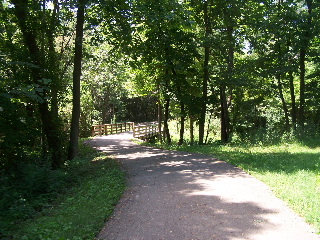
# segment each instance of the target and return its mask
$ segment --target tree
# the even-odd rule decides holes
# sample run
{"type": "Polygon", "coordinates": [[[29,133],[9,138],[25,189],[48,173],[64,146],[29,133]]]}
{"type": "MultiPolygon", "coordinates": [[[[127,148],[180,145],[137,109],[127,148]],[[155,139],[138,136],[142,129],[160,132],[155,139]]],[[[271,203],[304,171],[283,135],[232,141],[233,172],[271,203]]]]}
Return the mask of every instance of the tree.
{"type": "Polygon", "coordinates": [[[80,108],[80,81],[81,77],[82,55],[83,34],[84,32],[84,22],[85,10],[86,0],[79,0],[78,3],[77,17],[76,26],[75,51],[74,58],[73,83],[73,105],[71,125],[70,139],[70,143],[68,155],[68,159],[73,159],[77,155],[78,149],[79,128],[80,108]]]}
{"type": "MultiPolygon", "coordinates": [[[[45,33],[40,31],[37,27],[37,21],[39,21],[39,14],[38,9],[42,6],[38,3],[31,3],[27,1],[13,0],[15,15],[23,37],[23,42],[28,51],[30,62],[32,65],[30,72],[32,80],[32,84],[37,87],[36,93],[38,101],[36,102],[38,108],[41,120],[41,124],[45,137],[49,153],[52,155],[52,166],[56,168],[60,167],[63,163],[61,138],[59,135],[59,126],[57,121],[53,121],[55,118],[52,114],[49,109],[48,93],[49,93],[48,85],[49,81],[45,79],[50,79],[50,75],[46,63],[46,54],[44,49],[42,49],[41,42],[38,38],[45,33]],[[35,13],[36,18],[33,17],[32,13],[35,13]]],[[[49,25],[47,33],[49,33],[48,39],[51,41],[53,29],[49,29],[56,27],[53,25],[49,25]]],[[[54,56],[54,53],[50,54],[54,56]]]]}
{"type": "Polygon", "coordinates": [[[82,76],[81,95],[81,132],[80,136],[88,136],[91,132],[91,126],[94,124],[100,124],[111,123],[114,121],[124,121],[128,120],[132,121],[136,121],[140,111],[136,109],[128,112],[134,114],[134,119],[126,118],[127,105],[131,106],[129,97],[135,96],[135,92],[131,85],[131,75],[133,75],[125,57],[120,50],[111,45],[106,42],[100,44],[98,49],[96,45],[90,45],[90,41],[86,41],[85,46],[86,52],[84,56],[82,76]]]}
{"type": "Polygon", "coordinates": [[[307,13],[305,17],[304,15],[301,20],[302,20],[302,32],[300,42],[299,60],[300,78],[300,102],[299,107],[298,122],[299,126],[303,128],[305,123],[305,81],[306,67],[305,65],[307,53],[309,49],[310,43],[311,38],[313,37],[312,28],[313,23],[312,20],[313,1],[311,0],[306,0],[307,13]]]}
{"type": "Polygon", "coordinates": [[[209,72],[210,50],[210,35],[212,34],[211,17],[210,10],[212,6],[212,1],[205,1],[203,5],[203,16],[205,33],[204,48],[204,54],[203,71],[202,92],[201,109],[199,121],[199,144],[203,144],[204,137],[205,121],[206,114],[207,108],[206,109],[207,103],[208,88],[209,76],[209,72]]]}
{"type": "MultiPolygon", "coordinates": [[[[133,22],[133,26],[136,31],[134,42],[133,59],[140,60],[135,62],[135,66],[144,66],[145,75],[150,81],[144,87],[152,91],[158,91],[160,101],[164,106],[164,131],[168,144],[171,140],[168,125],[170,113],[170,102],[175,101],[180,101],[181,113],[184,112],[183,106],[186,94],[181,94],[186,88],[182,86],[188,85],[187,77],[192,71],[192,66],[194,63],[194,59],[197,55],[196,48],[193,40],[194,36],[190,29],[190,22],[187,16],[186,12],[181,3],[174,0],[169,0],[164,2],[157,2],[143,1],[136,2],[133,11],[136,17],[133,22]]],[[[140,77],[136,80],[141,80],[145,82],[145,79],[140,77]]],[[[136,82],[141,87],[144,85],[136,82]]]]}

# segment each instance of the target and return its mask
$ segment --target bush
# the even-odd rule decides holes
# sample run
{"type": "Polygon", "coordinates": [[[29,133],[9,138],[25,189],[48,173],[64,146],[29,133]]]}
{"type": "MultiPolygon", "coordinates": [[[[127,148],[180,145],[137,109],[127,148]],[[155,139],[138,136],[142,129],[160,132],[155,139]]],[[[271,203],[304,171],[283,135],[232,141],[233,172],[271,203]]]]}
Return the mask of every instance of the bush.
{"type": "Polygon", "coordinates": [[[97,154],[95,150],[80,143],[80,156],[73,161],[66,163],[66,166],[60,169],[52,169],[48,159],[43,159],[39,154],[33,153],[28,155],[24,154],[25,159],[20,159],[8,169],[0,171],[0,233],[9,231],[15,228],[17,224],[34,216],[48,206],[61,194],[65,192],[73,186],[77,184],[80,180],[89,170],[88,164],[97,154]]]}

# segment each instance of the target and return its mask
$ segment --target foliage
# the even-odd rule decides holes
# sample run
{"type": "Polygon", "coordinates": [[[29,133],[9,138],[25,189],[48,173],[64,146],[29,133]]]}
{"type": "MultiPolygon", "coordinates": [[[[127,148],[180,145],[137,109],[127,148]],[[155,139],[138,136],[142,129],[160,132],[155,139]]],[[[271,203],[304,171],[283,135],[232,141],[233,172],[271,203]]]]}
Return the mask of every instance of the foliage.
{"type": "MultiPolygon", "coordinates": [[[[244,143],[272,143],[283,138],[298,139],[318,136],[320,132],[319,58],[320,4],[315,0],[259,1],[223,0],[219,1],[179,0],[150,1],[123,0],[115,1],[86,1],[83,50],[84,55],[81,90],[80,136],[89,136],[91,124],[125,121],[153,120],[163,107],[165,127],[170,120],[179,120],[174,130],[180,131],[179,142],[187,141],[194,142],[194,138],[206,138],[204,142],[215,142],[220,134],[220,140],[244,143]],[[199,136],[193,133],[199,129],[199,136]]],[[[76,13],[78,9],[77,1],[32,1],[12,0],[0,2],[0,156],[1,192],[7,200],[1,203],[1,207],[13,212],[23,218],[38,210],[44,204],[37,198],[52,199],[56,194],[55,187],[63,186],[70,179],[65,169],[67,139],[70,129],[72,101],[72,66],[76,13]],[[21,180],[27,184],[19,187],[21,180]]],[[[171,129],[166,132],[170,139],[171,129]]]]}
{"type": "Polygon", "coordinates": [[[90,126],[93,124],[111,123],[114,118],[119,119],[122,117],[124,110],[122,99],[128,96],[129,92],[127,85],[131,79],[128,66],[126,66],[124,57],[111,46],[107,44],[101,44],[102,48],[98,49],[93,47],[87,48],[87,54],[83,69],[84,67],[82,90],[82,104],[83,108],[81,116],[81,119],[86,119],[90,126]],[[95,109],[100,115],[93,114],[95,109]]]}
{"type": "Polygon", "coordinates": [[[123,121],[131,121],[139,123],[140,122],[152,122],[156,120],[157,118],[157,98],[154,96],[142,96],[140,97],[126,98],[122,99],[123,103],[124,106],[126,110],[122,119],[120,118],[123,121]]]}
{"type": "MultiPolygon", "coordinates": [[[[308,1],[267,1],[263,2],[234,0],[230,1],[185,1],[167,0],[160,3],[152,1],[124,1],[88,1],[85,18],[84,60],[81,90],[81,136],[88,136],[91,124],[110,122],[126,118],[126,114],[133,111],[123,106],[133,97],[150,95],[157,96],[162,104],[170,99],[170,110],[167,118],[184,118],[189,115],[195,120],[199,120],[201,103],[207,105],[204,119],[209,119],[208,114],[221,119],[224,114],[227,119],[221,128],[225,128],[230,136],[239,136],[243,139],[249,138],[256,129],[268,127],[267,134],[284,133],[297,128],[297,118],[306,119],[299,129],[306,131],[314,126],[318,129],[319,121],[317,117],[319,97],[317,93],[319,73],[316,69],[320,62],[318,57],[319,3],[313,3],[311,11],[308,11],[308,1]],[[208,5],[208,19],[207,31],[204,25],[204,4],[208,5]],[[208,87],[204,86],[202,81],[205,67],[208,70],[208,87]],[[205,58],[205,47],[209,47],[208,67],[203,66],[205,58]],[[306,68],[305,75],[303,71],[301,62],[305,62],[306,68]],[[306,57],[300,60],[301,51],[305,52],[306,57]],[[207,97],[202,98],[204,89],[208,91],[207,97]],[[269,117],[272,113],[277,113],[277,118],[269,117]]],[[[45,1],[24,5],[31,13],[26,15],[27,28],[17,19],[15,3],[21,2],[17,0],[1,4],[1,24],[2,28],[0,45],[1,53],[0,59],[4,93],[22,104],[18,107],[30,121],[38,123],[33,126],[34,132],[46,132],[41,102],[47,103],[47,107],[55,117],[58,130],[63,136],[69,130],[71,113],[71,76],[72,44],[74,39],[75,15],[76,7],[75,2],[45,1]],[[40,52],[41,64],[36,64],[24,39],[24,32],[33,34],[40,52]],[[40,79],[35,79],[34,73],[41,73],[40,79]]],[[[44,145],[41,150],[50,152],[50,146],[40,136],[36,142],[44,145]]]]}
{"type": "Polygon", "coordinates": [[[20,184],[13,185],[9,179],[1,179],[1,194],[3,197],[1,200],[1,220],[0,224],[1,228],[2,238],[11,236],[15,239],[78,239],[93,238],[98,232],[107,218],[111,215],[113,208],[124,190],[124,175],[120,170],[118,164],[102,155],[86,145],[82,144],[80,147],[80,153],[77,158],[67,164],[63,169],[54,171],[47,167],[40,167],[36,165],[23,166],[23,179],[19,179],[19,183],[24,182],[23,186],[20,184]]]}

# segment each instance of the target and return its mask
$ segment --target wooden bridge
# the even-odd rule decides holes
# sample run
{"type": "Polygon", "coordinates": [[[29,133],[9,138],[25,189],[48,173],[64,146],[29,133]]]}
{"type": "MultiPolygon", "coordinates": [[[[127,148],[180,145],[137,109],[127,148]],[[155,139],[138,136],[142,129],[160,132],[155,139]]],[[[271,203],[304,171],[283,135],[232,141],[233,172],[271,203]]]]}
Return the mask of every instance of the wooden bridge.
{"type": "Polygon", "coordinates": [[[159,126],[157,122],[147,122],[149,123],[145,123],[135,124],[133,130],[133,136],[134,138],[138,138],[144,140],[153,138],[159,136],[159,126]]]}
{"type": "Polygon", "coordinates": [[[125,122],[127,123],[104,124],[98,125],[93,125],[92,128],[92,136],[97,136],[110,135],[129,131],[133,131],[133,136],[134,138],[138,138],[144,140],[150,139],[158,136],[159,134],[159,127],[157,122],[137,123],[129,122],[125,122]]]}

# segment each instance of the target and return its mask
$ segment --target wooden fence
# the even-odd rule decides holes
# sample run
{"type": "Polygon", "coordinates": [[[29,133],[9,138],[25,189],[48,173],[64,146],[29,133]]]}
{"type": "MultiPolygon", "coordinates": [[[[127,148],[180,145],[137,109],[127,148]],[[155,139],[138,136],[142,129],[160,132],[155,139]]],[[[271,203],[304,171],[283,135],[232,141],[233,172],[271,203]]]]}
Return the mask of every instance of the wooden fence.
{"type": "Polygon", "coordinates": [[[157,122],[148,122],[150,123],[136,124],[134,126],[133,133],[133,137],[136,138],[143,139],[143,140],[158,136],[159,134],[159,127],[157,122]]]}
{"type": "Polygon", "coordinates": [[[144,140],[149,139],[155,137],[159,135],[159,130],[158,123],[156,122],[151,122],[135,124],[132,122],[128,122],[124,123],[109,124],[93,125],[92,128],[92,136],[112,135],[113,134],[125,132],[133,130],[133,136],[134,138],[138,138],[144,140]]]}
{"type": "Polygon", "coordinates": [[[110,135],[114,134],[128,131],[133,130],[134,123],[132,122],[128,122],[124,123],[107,124],[97,125],[93,125],[92,128],[92,136],[110,135]]]}

